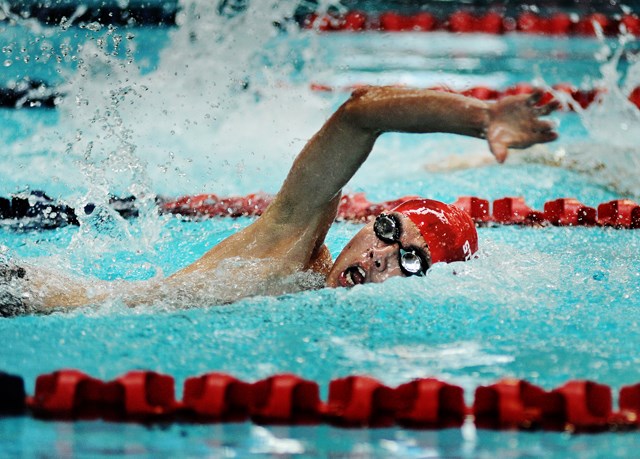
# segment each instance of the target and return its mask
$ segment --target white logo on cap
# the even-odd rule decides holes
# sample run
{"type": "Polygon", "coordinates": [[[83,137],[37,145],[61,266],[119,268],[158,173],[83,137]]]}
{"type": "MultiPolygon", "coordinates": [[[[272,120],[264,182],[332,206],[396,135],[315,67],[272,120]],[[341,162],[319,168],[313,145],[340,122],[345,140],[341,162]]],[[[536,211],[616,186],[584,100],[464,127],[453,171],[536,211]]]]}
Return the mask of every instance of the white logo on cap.
{"type": "Polygon", "coordinates": [[[465,256],[465,261],[467,261],[471,259],[472,257],[472,253],[470,244],[468,240],[466,240],[462,248],[463,248],[463,252],[465,256]]]}

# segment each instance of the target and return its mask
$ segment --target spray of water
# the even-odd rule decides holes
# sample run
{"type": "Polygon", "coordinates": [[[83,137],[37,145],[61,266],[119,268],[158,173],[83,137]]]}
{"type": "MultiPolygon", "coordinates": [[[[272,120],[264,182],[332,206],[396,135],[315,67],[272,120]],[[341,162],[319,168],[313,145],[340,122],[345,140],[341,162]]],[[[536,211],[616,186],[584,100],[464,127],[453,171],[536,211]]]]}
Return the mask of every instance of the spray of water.
{"type": "Polygon", "coordinates": [[[298,87],[289,80],[297,67],[304,68],[303,57],[291,53],[286,43],[278,42],[284,30],[293,35],[298,29],[284,20],[293,16],[297,1],[248,2],[245,8],[230,14],[219,10],[217,2],[185,0],[180,6],[176,27],[168,31],[167,45],[159,51],[158,62],[149,72],[135,58],[138,48],[145,46],[143,32],[91,23],[74,29],[73,16],[53,30],[38,26],[36,21],[16,19],[19,27],[23,23],[27,33],[54,40],[59,34],[61,45],[49,47],[61,64],[63,83],[58,89],[64,95],[58,107],[59,121],[55,126],[42,126],[29,138],[11,145],[11,152],[33,176],[52,178],[66,193],[64,197],[75,209],[83,209],[87,201],[94,205],[90,211],[79,215],[81,226],[68,247],[37,263],[78,269],[78,260],[87,260],[80,269],[92,273],[91,260],[114,258],[114,246],[137,259],[147,278],[157,274],[149,261],[163,232],[163,219],[157,215],[154,203],[156,193],[170,196],[214,191],[221,194],[246,193],[261,189],[276,192],[294,155],[324,120],[332,101],[311,95],[306,85],[298,87]],[[127,223],[108,204],[111,195],[135,195],[141,218],[127,223]],[[73,47],[64,34],[87,32],[87,39],[73,47]],[[39,151],[49,159],[44,166],[30,156],[39,151]]]}
{"type": "MultiPolygon", "coordinates": [[[[548,87],[560,101],[577,113],[586,134],[584,140],[562,142],[560,147],[535,146],[523,155],[513,157],[514,162],[527,162],[540,163],[562,167],[581,172],[594,182],[611,189],[626,197],[640,197],[640,184],[637,179],[637,172],[640,168],[640,110],[629,99],[631,92],[640,85],[640,60],[635,39],[623,31],[616,42],[607,39],[596,24],[601,47],[594,57],[599,62],[600,76],[592,75],[587,83],[599,91],[594,102],[585,108],[566,94],[548,87]]],[[[544,76],[540,75],[540,79],[544,85],[544,76]]]]}
{"type": "Polygon", "coordinates": [[[584,142],[578,142],[568,147],[562,154],[561,164],[589,174],[598,182],[611,187],[623,194],[633,196],[640,196],[640,184],[637,179],[637,172],[640,168],[640,110],[629,100],[629,96],[635,87],[640,86],[640,55],[628,46],[633,41],[631,37],[624,34],[620,36],[617,48],[613,49],[604,43],[600,52],[596,57],[601,61],[601,77],[593,81],[594,86],[603,89],[594,103],[586,109],[582,109],[578,104],[572,104],[589,134],[589,139],[584,142]],[[629,62],[625,70],[622,65],[623,61],[629,62]]]}

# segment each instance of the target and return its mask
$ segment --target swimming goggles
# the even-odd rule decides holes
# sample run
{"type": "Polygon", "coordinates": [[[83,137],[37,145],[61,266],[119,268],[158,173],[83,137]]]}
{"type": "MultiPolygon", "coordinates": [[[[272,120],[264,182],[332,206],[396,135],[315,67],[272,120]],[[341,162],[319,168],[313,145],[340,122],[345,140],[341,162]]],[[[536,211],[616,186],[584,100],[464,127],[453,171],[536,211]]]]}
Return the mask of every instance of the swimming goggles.
{"type": "Polygon", "coordinates": [[[404,274],[408,276],[416,275],[423,276],[426,272],[430,265],[426,256],[415,248],[404,248],[400,242],[401,228],[400,222],[395,215],[380,214],[376,219],[374,225],[374,232],[377,238],[386,243],[391,244],[398,243],[400,247],[399,256],[400,267],[404,274]]]}

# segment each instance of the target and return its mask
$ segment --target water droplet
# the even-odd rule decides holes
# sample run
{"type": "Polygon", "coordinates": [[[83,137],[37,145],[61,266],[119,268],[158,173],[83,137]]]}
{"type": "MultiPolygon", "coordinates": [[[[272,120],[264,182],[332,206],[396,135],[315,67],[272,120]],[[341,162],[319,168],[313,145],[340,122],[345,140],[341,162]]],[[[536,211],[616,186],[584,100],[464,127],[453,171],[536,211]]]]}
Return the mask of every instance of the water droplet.
{"type": "Polygon", "coordinates": [[[94,22],[87,24],[85,27],[90,30],[96,32],[100,31],[102,29],[102,25],[100,23],[96,22],[94,22]]]}
{"type": "Polygon", "coordinates": [[[3,63],[4,67],[10,67],[12,65],[12,61],[10,59],[6,59],[3,63]]]}

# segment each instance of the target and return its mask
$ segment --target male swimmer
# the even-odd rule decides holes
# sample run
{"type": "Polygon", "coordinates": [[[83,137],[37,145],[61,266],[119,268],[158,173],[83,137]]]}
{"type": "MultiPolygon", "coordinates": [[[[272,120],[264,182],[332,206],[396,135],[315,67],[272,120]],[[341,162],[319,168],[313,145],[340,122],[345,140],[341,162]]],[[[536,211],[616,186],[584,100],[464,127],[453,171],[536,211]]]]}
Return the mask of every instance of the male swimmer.
{"type": "Polygon", "coordinates": [[[505,97],[494,104],[445,92],[391,87],[369,87],[356,90],[311,139],[296,158],[280,190],[262,216],[250,225],[216,245],[195,262],[166,278],[132,282],[121,281],[111,282],[67,277],[36,266],[5,267],[1,279],[15,289],[12,297],[0,295],[0,312],[5,315],[63,310],[115,300],[132,306],[163,301],[172,296],[179,305],[228,303],[253,295],[276,295],[316,286],[300,273],[314,273],[327,287],[348,287],[358,284],[383,281],[394,276],[423,276],[433,263],[466,260],[477,250],[477,233],[469,216],[455,207],[431,200],[414,200],[406,202],[364,226],[347,245],[334,262],[324,242],[328,229],[335,219],[342,189],[367,158],[377,138],[385,132],[428,133],[451,133],[485,139],[498,162],[505,162],[509,148],[523,148],[557,139],[552,123],[539,119],[557,108],[557,103],[539,104],[542,93],[505,97]]]}

